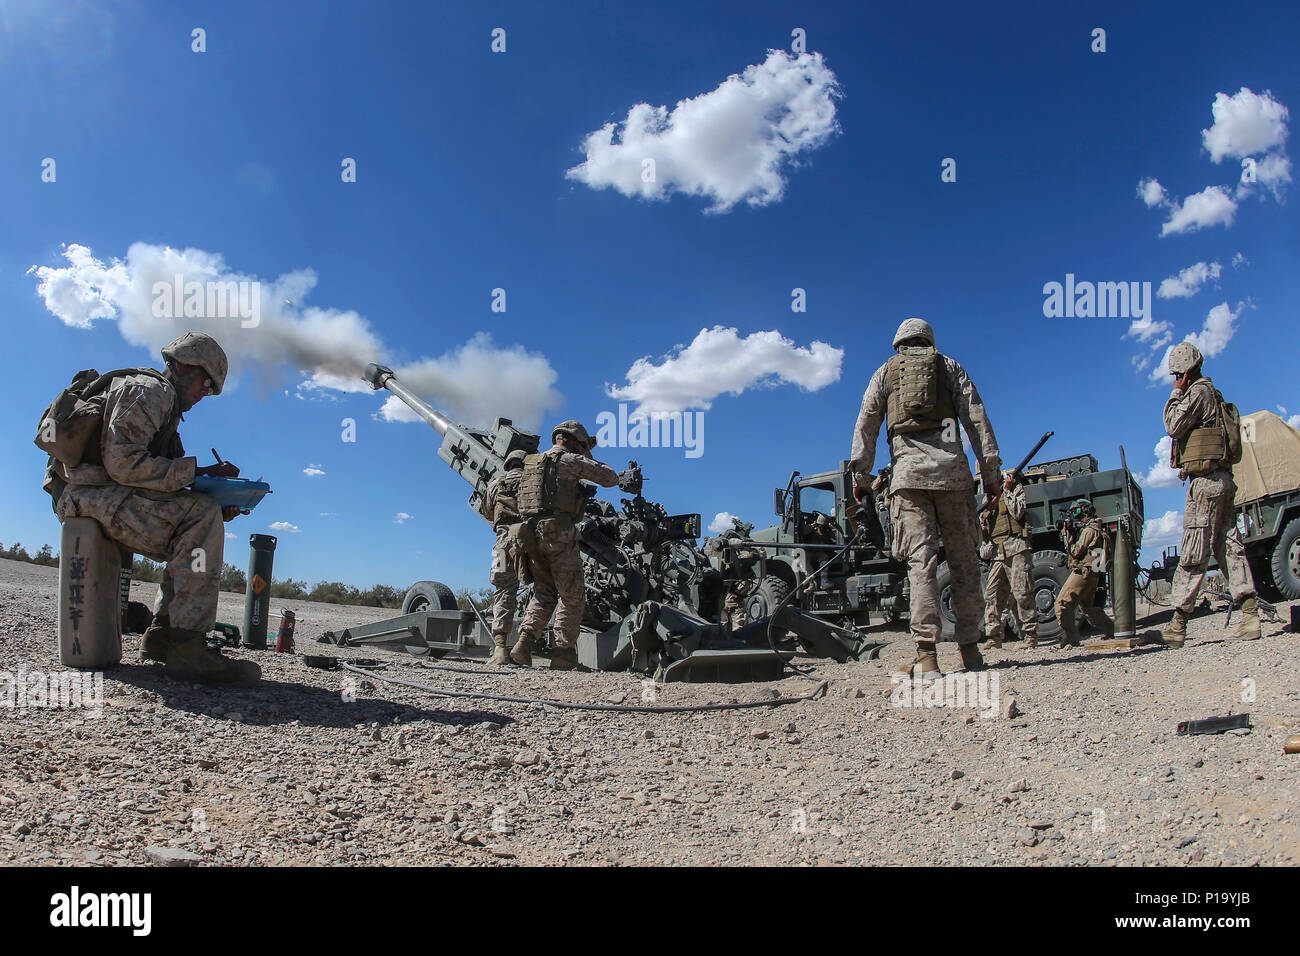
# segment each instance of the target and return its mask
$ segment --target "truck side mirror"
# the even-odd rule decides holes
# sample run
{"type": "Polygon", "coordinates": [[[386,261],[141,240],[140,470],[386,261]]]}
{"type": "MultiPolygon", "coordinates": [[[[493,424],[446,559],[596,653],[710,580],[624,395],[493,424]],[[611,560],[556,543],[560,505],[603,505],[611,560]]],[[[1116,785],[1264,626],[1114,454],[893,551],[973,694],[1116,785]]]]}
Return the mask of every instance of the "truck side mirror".
{"type": "Polygon", "coordinates": [[[776,516],[784,516],[785,507],[785,489],[779,488],[774,490],[774,508],[776,516]]]}

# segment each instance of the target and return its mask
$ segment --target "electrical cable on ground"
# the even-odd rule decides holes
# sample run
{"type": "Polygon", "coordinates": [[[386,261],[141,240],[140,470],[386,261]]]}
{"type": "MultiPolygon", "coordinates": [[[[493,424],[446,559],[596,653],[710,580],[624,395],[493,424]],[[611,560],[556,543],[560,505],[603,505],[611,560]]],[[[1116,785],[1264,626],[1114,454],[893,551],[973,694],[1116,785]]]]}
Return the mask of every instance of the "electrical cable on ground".
{"type": "Polygon", "coordinates": [[[801,696],[772,698],[767,700],[673,706],[641,705],[588,704],[575,702],[507,695],[498,695],[447,690],[418,682],[387,676],[340,661],[344,669],[378,680],[423,691],[437,696],[528,704],[538,704],[564,709],[640,713],[683,713],[772,707],[809,701],[823,697],[829,684],[829,680],[821,680],[809,694],[801,696]]]}

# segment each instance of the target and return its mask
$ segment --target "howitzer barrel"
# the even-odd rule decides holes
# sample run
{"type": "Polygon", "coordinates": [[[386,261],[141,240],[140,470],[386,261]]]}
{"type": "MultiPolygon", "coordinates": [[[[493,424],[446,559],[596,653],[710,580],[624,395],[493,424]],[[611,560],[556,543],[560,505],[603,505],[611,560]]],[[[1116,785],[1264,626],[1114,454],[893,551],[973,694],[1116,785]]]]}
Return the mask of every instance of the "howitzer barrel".
{"type": "Polygon", "coordinates": [[[362,378],[376,390],[385,388],[396,396],[441,434],[446,434],[455,424],[446,416],[435,409],[401,383],[390,368],[372,363],[367,365],[362,378]]]}

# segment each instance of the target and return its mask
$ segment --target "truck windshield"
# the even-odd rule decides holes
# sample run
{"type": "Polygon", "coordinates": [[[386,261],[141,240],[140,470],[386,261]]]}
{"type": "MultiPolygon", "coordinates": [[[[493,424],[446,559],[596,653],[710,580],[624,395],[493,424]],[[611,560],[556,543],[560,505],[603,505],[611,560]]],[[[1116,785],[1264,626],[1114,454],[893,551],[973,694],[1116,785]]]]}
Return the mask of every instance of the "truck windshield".
{"type": "Polygon", "coordinates": [[[834,493],[831,488],[825,487],[805,486],[800,489],[800,509],[802,513],[820,512],[834,519],[836,503],[834,493]]]}

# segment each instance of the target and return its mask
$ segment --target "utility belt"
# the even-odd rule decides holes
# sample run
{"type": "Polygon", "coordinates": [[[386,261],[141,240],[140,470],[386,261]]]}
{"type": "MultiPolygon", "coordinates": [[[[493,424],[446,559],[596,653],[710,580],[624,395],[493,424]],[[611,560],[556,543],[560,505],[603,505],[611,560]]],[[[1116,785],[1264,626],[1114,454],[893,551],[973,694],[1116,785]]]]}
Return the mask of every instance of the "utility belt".
{"type": "Polygon", "coordinates": [[[571,532],[575,526],[573,516],[551,514],[532,516],[511,527],[512,534],[525,551],[537,551],[543,538],[557,537],[571,532]]]}

